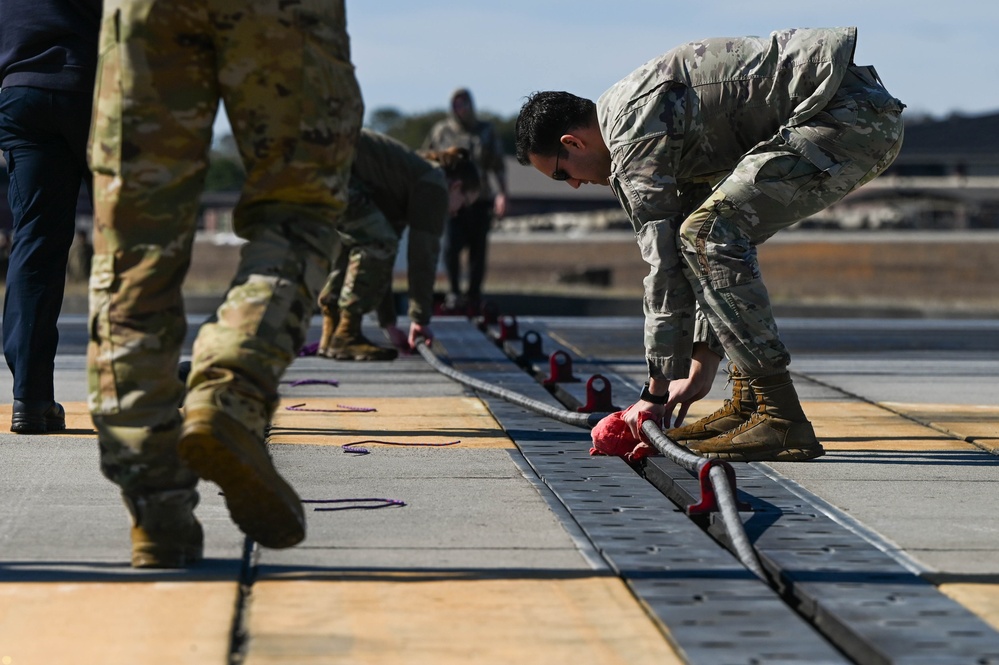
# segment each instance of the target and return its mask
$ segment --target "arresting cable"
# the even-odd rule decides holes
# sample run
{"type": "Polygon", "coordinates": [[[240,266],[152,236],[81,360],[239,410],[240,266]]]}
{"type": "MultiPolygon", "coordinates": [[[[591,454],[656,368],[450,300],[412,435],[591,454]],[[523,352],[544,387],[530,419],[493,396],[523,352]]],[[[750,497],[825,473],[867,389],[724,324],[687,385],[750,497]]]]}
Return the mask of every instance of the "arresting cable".
{"type": "MultiPolygon", "coordinates": [[[[750,542],[739,514],[735,493],[735,482],[734,473],[727,462],[706,459],[692,453],[667,437],[653,421],[647,419],[642,425],[642,430],[649,442],[661,454],[683,468],[697,473],[701,481],[702,495],[701,507],[705,510],[717,509],[719,513],[736,555],[746,568],[764,581],[768,581],[755,550],[750,542]]],[[[415,347],[430,366],[440,373],[472,389],[504,400],[539,414],[572,426],[591,429],[609,413],[579,413],[558,408],[508,389],[485,382],[462,372],[441,361],[421,338],[415,347]]]]}

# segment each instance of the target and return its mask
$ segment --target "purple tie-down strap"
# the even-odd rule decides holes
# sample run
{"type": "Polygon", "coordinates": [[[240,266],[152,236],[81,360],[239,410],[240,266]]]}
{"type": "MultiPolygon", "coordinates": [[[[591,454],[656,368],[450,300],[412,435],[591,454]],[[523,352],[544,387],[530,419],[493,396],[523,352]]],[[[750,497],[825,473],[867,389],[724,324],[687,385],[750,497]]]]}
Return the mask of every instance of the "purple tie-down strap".
{"type": "Polygon", "coordinates": [[[319,341],[313,343],[307,344],[300,348],[297,354],[298,357],[304,357],[313,356],[317,355],[319,346],[319,341]]]}
{"type": "Polygon", "coordinates": [[[280,383],[294,387],[306,385],[328,385],[338,387],[339,385],[338,380],[328,379],[298,379],[300,380],[287,381],[283,381],[280,383]]]}
{"type": "Polygon", "coordinates": [[[378,410],[373,407],[366,407],[337,404],[338,409],[312,408],[303,408],[306,403],[302,403],[294,405],[287,406],[285,410],[304,412],[321,412],[332,413],[355,412],[373,412],[378,410]]]}
{"type": "Polygon", "coordinates": [[[333,511],[357,509],[376,509],[388,507],[403,507],[407,505],[404,501],[396,499],[382,498],[347,498],[343,499],[303,499],[301,503],[322,504],[373,504],[371,505],[344,505],[337,507],[317,507],[312,510],[316,511],[333,511]]]}
{"type": "Polygon", "coordinates": [[[362,444],[376,444],[400,446],[425,447],[439,447],[456,445],[460,443],[460,440],[438,443],[404,442],[398,442],[379,440],[364,440],[346,444],[342,446],[343,452],[361,455],[370,454],[370,451],[360,446],[362,444]]]}

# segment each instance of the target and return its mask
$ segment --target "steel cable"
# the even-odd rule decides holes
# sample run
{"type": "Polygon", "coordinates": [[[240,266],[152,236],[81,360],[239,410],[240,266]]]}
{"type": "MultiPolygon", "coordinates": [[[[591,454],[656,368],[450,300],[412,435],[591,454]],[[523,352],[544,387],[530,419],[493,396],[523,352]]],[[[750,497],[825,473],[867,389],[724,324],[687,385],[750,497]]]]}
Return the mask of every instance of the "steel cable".
{"type": "MultiPolygon", "coordinates": [[[[708,476],[715,493],[722,520],[736,554],[742,563],[762,580],[767,581],[766,577],[755,550],[750,542],[737,509],[737,502],[731,485],[724,470],[717,465],[708,470],[708,476]]],[[[667,437],[655,423],[647,420],[642,425],[642,429],[650,443],[662,454],[686,469],[700,473],[702,468],[710,461],[690,452],[667,437]]]]}
{"type": "MultiPolygon", "coordinates": [[[[578,413],[555,407],[508,389],[477,379],[454,368],[440,360],[429,347],[421,340],[416,347],[421,356],[438,372],[470,388],[499,398],[545,416],[573,426],[591,429],[608,413],[578,413]]],[[[764,581],[768,581],[738,513],[736,499],[725,471],[718,465],[708,470],[708,477],[714,489],[724,526],[737,556],[744,566],[764,581]]],[[[699,472],[710,461],[690,452],[667,437],[654,422],[646,420],[641,427],[649,441],[658,452],[689,471],[699,472]]]]}
{"type": "Polygon", "coordinates": [[[579,427],[592,429],[608,413],[595,413],[589,414],[572,412],[562,408],[554,407],[516,392],[480,380],[459,371],[443,362],[423,343],[418,343],[417,348],[420,354],[435,370],[456,381],[481,392],[494,396],[567,424],[579,427]]]}

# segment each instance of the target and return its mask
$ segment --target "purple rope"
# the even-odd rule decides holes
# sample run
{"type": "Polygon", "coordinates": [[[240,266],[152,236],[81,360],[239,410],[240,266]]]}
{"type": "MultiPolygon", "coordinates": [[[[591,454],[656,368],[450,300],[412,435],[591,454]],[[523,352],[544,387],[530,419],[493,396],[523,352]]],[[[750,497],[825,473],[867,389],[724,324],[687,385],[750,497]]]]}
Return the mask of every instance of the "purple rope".
{"type": "MultiPolygon", "coordinates": [[[[334,511],[356,509],[375,509],[394,506],[403,507],[407,505],[404,501],[396,499],[382,498],[345,498],[343,499],[301,499],[301,503],[306,504],[328,504],[351,503],[376,503],[381,505],[372,505],[368,506],[360,505],[329,508],[314,508],[313,511],[334,511]]],[[[225,497],[224,493],[220,491],[217,495],[225,497]]]]}
{"type": "Polygon", "coordinates": [[[300,380],[288,381],[281,381],[282,384],[289,385],[293,387],[296,387],[304,385],[328,385],[338,387],[339,385],[338,380],[328,379],[298,379],[300,380]]]}
{"type": "Polygon", "coordinates": [[[382,498],[346,498],[344,499],[303,499],[301,503],[324,504],[351,504],[372,503],[376,505],[347,505],[340,507],[319,507],[312,509],[315,511],[335,511],[355,509],[363,509],[367,510],[378,509],[388,507],[403,507],[407,505],[404,501],[396,499],[382,498]]]}
{"type": "Polygon", "coordinates": [[[314,356],[318,354],[319,341],[305,345],[298,351],[297,356],[300,357],[314,356]]]}
{"type": "Polygon", "coordinates": [[[361,455],[370,454],[370,451],[360,446],[360,444],[376,444],[402,446],[421,447],[436,447],[451,446],[460,443],[460,440],[450,441],[452,442],[434,443],[404,442],[396,442],[380,440],[364,440],[341,445],[343,452],[361,455]]]}

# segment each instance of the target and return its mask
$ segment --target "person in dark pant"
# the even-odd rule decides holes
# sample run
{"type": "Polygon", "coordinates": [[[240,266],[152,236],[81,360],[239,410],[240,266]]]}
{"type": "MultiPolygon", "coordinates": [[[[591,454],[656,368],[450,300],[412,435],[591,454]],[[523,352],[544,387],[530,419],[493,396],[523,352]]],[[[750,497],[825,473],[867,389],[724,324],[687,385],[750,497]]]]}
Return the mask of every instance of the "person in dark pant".
{"type": "Polygon", "coordinates": [[[14,222],[3,310],[3,344],[5,358],[13,376],[13,405],[11,431],[22,433],[42,433],[66,429],[64,408],[54,400],[53,372],[59,336],[57,325],[63,299],[68,255],[75,233],[76,209],[82,182],[90,183],[86,152],[91,114],[102,0],[0,0],[0,142],[10,180],[8,196],[14,222]]]}
{"type": "Polygon", "coordinates": [[[486,267],[488,239],[494,212],[494,204],[492,200],[479,199],[449,219],[445,229],[443,248],[445,268],[449,279],[450,297],[449,306],[455,307],[460,301],[461,287],[461,255],[463,250],[467,248],[468,286],[465,304],[469,314],[474,315],[478,313],[486,267]]]}
{"type": "Polygon", "coordinates": [[[447,221],[444,236],[443,251],[450,291],[447,296],[446,308],[451,314],[464,309],[471,315],[478,314],[486,268],[488,235],[493,219],[501,219],[506,215],[507,189],[503,147],[493,123],[479,118],[476,113],[470,91],[460,87],[452,94],[450,114],[434,125],[423,143],[423,150],[438,151],[456,147],[468,150],[480,170],[482,184],[478,200],[447,221]],[[463,299],[461,285],[461,253],[468,248],[468,286],[463,299]]]}

